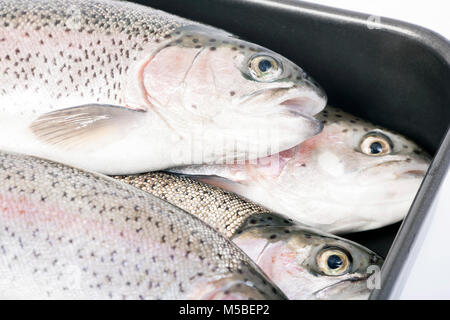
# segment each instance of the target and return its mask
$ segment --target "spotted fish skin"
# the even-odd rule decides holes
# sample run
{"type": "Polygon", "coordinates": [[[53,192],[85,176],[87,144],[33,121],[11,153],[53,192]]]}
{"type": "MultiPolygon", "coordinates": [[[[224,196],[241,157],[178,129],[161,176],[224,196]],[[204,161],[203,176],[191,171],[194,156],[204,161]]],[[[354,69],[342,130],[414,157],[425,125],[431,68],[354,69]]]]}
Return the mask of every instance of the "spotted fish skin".
{"type": "Polygon", "coordinates": [[[282,294],[265,278],[247,256],[221,235],[195,217],[175,207],[140,190],[109,178],[45,160],[23,155],[0,152],[0,249],[0,298],[39,299],[271,299],[283,298],[282,294]]]}
{"type": "Polygon", "coordinates": [[[89,102],[116,105],[122,105],[124,97],[121,90],[129,70],[130,65],[145,55],[144,48],[152,46],[170,36],[174,29],[183,25],[183,20],[149,8],[144,10],[117,10],[121,8],[134,8],[132,3],[108,2],[109,7],[102,6],[105,1],[14,1],[2,0],[0,9],[4,15],[1,19],[0,38],[2,45],[1,63],[2,71],[1,83],[2,83],[1,95],[13,100],[6,106],[2,106],[2,112],[7,108],[19,108],[20,112],[34,115],[65,107],[71,107],[89,102]],[[20,97],[20,92],[32,90],[34,100],[29,101],[30,97],[20,97]],[[27,47],[23,47],[21,40],[27,42],[27,47]]]}
{"type": "Polygon", "coordinates": [[[269,213],[267,209],[242,199],[235,195],[228,192],[194,180],[189,178],[161,172],[151,172],[146,174],[125,176],[114,176],[120,181],[132,185],[172,204],[198,217],[203,221],[212,226],[222,234],[228,237],[232,237],[240,227],[244,225],[249,218],[258,215],[269,213]]]}
{"type": "Polygon", "coordinates": [[[234,194],[189,178],[164,172],[152,172],[146,174],[127,176],[114,176],[118,180],[134,186],[181,208],[198,217],[215,228],[222,234],[230,238],[261,267],[271,280],[275,282],[290,299],[367,299],[370,293],[366,283],[370,275],[369,266],[374,270],[381,268],[383,259],[372,251],[346,239],[300,224],[243,199],[234,194]],[[324,274],[323,266],[317,264],[322,254],[331,248],[343,253],[352,263],[347,272],[330,276],[324,274]]]}
{"type": "Polygon", "coordinates": [[[22,113],[36,115],[57,109],[90,103],[98,103],[114,105],[122,105],[125,100],[123,89],[132,65],[147,55],[161,42],[169,40],[174,29],[193,23],[164,12],[126,2],[113,1],[37,0],[33,1],[19,0],[1,0],[0,4],[2,13],[0,33],[1,53],[1,96],[8,97],[11,101],[7,106],[3,105],[0,110],[4,112],[11,108],[17,108],[22,113]],[[30,90],[33,94],[32,99],[22,94],[30,90]]]}

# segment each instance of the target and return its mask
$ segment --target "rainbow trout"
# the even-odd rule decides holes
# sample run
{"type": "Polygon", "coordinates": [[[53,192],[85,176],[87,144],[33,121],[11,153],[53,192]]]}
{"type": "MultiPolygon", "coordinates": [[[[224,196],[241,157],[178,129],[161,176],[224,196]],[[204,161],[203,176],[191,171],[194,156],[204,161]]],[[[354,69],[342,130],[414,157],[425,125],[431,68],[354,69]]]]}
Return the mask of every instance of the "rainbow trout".
{"type": "Polygon", "coordinates": [[[369,275],[380,270],[383,259],[366,248],[345,239],[293,222],[226,191],[191,179],[159,172],[130,176],[118,176],[114,178],[132,185],[179,207],[194,215],[215,228],[222,234],[228,237],[253,259],[290,299],[367,299],[375,279],[369,275]]]}
{"type": "Polygon", "coordinates": [[[23,155],[0,152],[0,298],[5,299],[273,299],[284,298],[283,294],[266,279],[259,269],[246,255],[227,239],[192,215],[147,193],[109,178],[45,160],[23,155]]]}
{"type": "Polygon", "coordinates": [[[123,1],[104,0],[0,0],[0,150],[29,154],[108,174],[126,174],[144,172],[181,165],[211,163],[232,159],[254,159],[286,149],[320,132],[322,124],[312,117],[326,106],[326,97],[320,88],[294,63],[269,50],[237,38],[226,32],[147,7],[123,1]]]}

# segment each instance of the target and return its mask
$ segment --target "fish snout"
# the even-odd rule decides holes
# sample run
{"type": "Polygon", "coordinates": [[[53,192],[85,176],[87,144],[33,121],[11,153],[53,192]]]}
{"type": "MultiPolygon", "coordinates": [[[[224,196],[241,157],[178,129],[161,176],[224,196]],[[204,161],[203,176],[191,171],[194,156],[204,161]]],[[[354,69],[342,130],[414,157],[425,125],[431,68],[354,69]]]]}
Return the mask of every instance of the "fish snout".
{"type": "Polygon", "coordinates": [[[313,117],[324,109],[326,105],[327,101],[326,95],[320,88],[316,87],[312,87],[298,86],[296,85],[287,91],[287,94],[283,96],[280,100],[279,105],[287,109],[288,110],[304,116],[313,117]]]}
{"type": "MultiPolygon", "coordinates": [[[[297,144],[315,136],[323,131],[323,122],[313,117],[318,113],[326,106],[326,99],[318,95],[313,91],[295,87],[290,89],[277,100],[277,105],[281,110],[281,114],[285,117],[287,116],[290,120],[284,120],[282,124],[284,128],[290,132],[291,136],[296,135],[297,137],[297,144]]],[[[287,147],[292,147],[292,145],[287,147]]]]}
{"type": "Polygon", "coordinates": [[[402,156],[392,156],[388,161],[387,159],[373,165],[362,170],[361,173],[365,176],[369,175],[376,176],[381,179],[390,178],[388,179],[395,180],[405,178],[418,178],[422,179],[425,175],[428,169],[429,165],[429,161],[421,159],[416,159],[406,156],[402,156]]]}
{"type": "Polygon", "coordinates": [[[298,121],[302,124],[299,127],[299,131],[301,127],[303,132],[304,130],[304,136],[303,140],[306,140],[315,136],[322,132],[323,128],[324,127],[322,122],[310,116],[307,116],[299,113],[295,113],[295,111],[290,111],[297,117],[298,121]]]}

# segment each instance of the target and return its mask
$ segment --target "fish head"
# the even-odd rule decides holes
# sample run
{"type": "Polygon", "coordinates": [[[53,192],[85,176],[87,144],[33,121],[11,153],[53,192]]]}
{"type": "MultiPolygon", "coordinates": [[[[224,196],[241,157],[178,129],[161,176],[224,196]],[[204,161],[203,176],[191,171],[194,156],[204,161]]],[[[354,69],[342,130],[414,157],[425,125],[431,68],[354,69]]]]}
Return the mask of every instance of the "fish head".
{"type": "Polygon", "coordinates": [[[360,222],[359,231],[376,228],[399,221],[405,217],[430,164],[431,157],[414,142],[397,133],[352,116],[338,109],[331,108],[319,116],[325,123],[323,133],[301,144],[287,157],[292,156],[284,168],[280,168],[279,175],[276,181],[286,189],[295,190],[288,193],[292,199],[298,198],[300,194],[311,196],[312,192],[320,193],[326,201],[322,201],[319,207],[323,214],[324,230],[331,232],[340,232],[353,231],[354,225],[350,226],[346,219],[360,222]],[[333,230],[333,224],[340,226],[333,230]]]}
{"type": "Polygon", "coordinates": [[[371,284],[375,281],[370,277],[379,271],[383,262],[382,258],[368,249],[345,239],[298,224],[294,224],[286,220],[284,224],[266,220],[270,218],[276,219],[271,213],[262,218],[266,223],[261,222],[256,216],[252,218],[254,225],[248,225],[233,237],[233,241],[248,255],[253,259],[272,281],[276,283],[289,299],[367,299],[370,293],[371,284]]]}
{"type": "Polygon", "coordinates": [[[177,30],[169,43],[163,45],[142,69],[142,79],[149,102],[164,114],[170,125],[177,131],[186,133],[194,140],[203,141],[204,157],[200,163],[232,159],[256,158],[286,149],[319,133],[322,128],[321,122],[314,119],[314,115],[321,111],[326,105],[326,97],[322,89],[299,67],[277,53],[235,37],[223,31],[202,26],[188,26],[177,30]],[[217,145],[225,146],[218,151],[217,145]],[[255,148],[247,148],[249,143],[255,148]]]}

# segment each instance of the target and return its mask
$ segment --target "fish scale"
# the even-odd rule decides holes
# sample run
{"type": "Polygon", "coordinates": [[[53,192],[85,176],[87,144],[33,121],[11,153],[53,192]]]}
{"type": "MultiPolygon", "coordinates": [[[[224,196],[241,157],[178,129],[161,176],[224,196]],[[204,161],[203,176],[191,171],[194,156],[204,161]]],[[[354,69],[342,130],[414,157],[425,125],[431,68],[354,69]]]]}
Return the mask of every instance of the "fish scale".
{"type": "Polygon", "coordinates": [[[280,298],[284,296],[260,272],[247,256],[213,229],[189,214],[142,191],[109,178],[33,157],[0,152],[0,268],[0,298],[91,299],[215,299],[226,298],[252,299],[280,298]]]}
{"type": "Polygon", "coordinates": [[[176,176],[162,172],[153,172],[140,175],[122,176],[114,176],[118,180],[134,186],[177,206],[198,217],[203,221],[217,229],[221,233],[228,237],[232,237],[240,227],[242,227],[248,218],[264,214],[269,212],[267,209],[242,199],[235,195],[228,192],[185,177],[176,176]]]}

